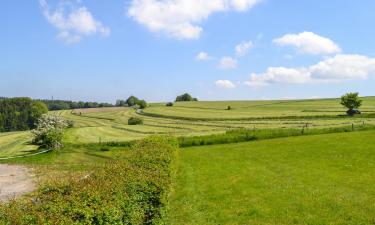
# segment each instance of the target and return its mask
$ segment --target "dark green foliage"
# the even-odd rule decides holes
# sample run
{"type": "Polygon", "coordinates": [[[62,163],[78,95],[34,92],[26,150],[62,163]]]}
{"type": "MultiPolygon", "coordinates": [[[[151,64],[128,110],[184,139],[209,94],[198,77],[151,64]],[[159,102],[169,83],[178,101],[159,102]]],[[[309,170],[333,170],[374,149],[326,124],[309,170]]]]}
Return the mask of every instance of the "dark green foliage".
{"type": "Polygon", "coordinates": [[[77,102],[62,100],[40,100],[45,103],[50,111],[61,110],[77,109],[84,108],[97,108],[108,107],[112,107],[115,105],[108,103],[88,102],[77,102]]]}
{"type": "Polygon", "coordinates": [[[362,101],[363,100],[359,99],[359,93],[347,93],[341,97],[341,105],[342,105],[348,109],[347,114],[351,116],[352,116],[355,114],[357,114],[355,110],[353,109],[357,109],[362,105],[362,101]]]}
{"type": "Polygon", "coordinates": [[[124,107],[128,106],[126,101],[124,100],[117,100],[116,102],[116,106],[119,107],[124,107]]]}
{"type": "Polygon", "coordinates": [[[134,107],[137,106],[141,109],[143,109],[147,107],[147,102],[145,100],[141,100],[134,96],[130,96],[126,101],[126,105],[130,107],[134,107]]]}
{"type": "Polygon", "coordinates": [[[190,94],[186,93],[182,95],[176,97],[176,102],[187,101],[198,101],[198,100],[197,98],[193,98],[190,94]]]}
{"type": "Polygon", "coordinates": [[[228,105],[227,110],[231,110],[232,109],[230,105],[229,107],[228,105]]]}
{"type": "Polygon", "coordinates": [[[6,99],[0,99],[0,132],[7,131],[15,131],[28,130],[34,128],[36,122],[41,116],[43,114],[49,112],[45,104],[39,101],[35,101],[29,98],[8,98],[6,99]]]}
{"type": "Polygon", "coordinates": [[[143,123],[143,119],[136,117],[132,117],[128,119],[128,125],[142,125],[143,123]]]}
{"type": "Polygon", "coordinates": [[[167,108],[168,107],[172,107],[174,104],[171,102],[167,102],[169,103],[166,103],[167,108]]]}
{"type": "Polygon", "coordinates": [[[206,145],[222,144],[244,142],[251,141],[284,137],[321,134],[336,133],[349,132],[358,131],[371,130],[375,129],[375,126],[371,125],[354,125],[352,126],[348,126],[332,128],[316,129],[309,129],[305,127],[301,127],[301,129],[261,129],[257,130],[253,129],[240,129],[227,131],[226,133],[210,135],[202,136],[182,137],[178,138],[180,148],[181,147],[199,146],[206,145]]]}
{"type": "Polygon", "coordinates": [[[136,105],[139,100],[138,98],[134,96],[130,96],[126,101],[127,105],[131,107],[136,105]]]}
{"type": "Polygon", "coordinates": [[[13,201],[6,205],[0,205],[0,224],[34,225],[41,224],[124,224],[132,224],[137,225],[146,224],[165,224],[164,218],[168,192],[170,188],[172,171],[172,163],[177,153],[177,142],[174,138],[160,137],[150,137],[145,140],[139,141],[131,146],[130,155],[125,159],[111,162],[102,167],[96,167],[84,175],[80,174],[72,175],[71,179],[54,179],[40,189],[32,199],[13,201]]]}
{"type": "Polygon", "coordinates": [[[147,102],[144,100],[140,100],[137,102],[137,106],[138,105],[140,109],[145,109],[147,106],[147,102]]]}

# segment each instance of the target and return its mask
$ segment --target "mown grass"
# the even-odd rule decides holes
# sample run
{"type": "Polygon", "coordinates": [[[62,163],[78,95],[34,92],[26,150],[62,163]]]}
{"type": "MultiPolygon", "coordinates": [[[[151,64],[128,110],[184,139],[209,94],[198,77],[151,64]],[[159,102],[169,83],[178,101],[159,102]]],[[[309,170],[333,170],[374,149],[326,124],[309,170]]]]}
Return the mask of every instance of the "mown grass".
{"type": "Polygon", "coordinates": [[[375,190],[374,186],[375,178],[375,152],[374,131],[281,138],[254,142],[186,148],[180,152],[179,168],[168,208],[170,224],[190,224],[203,225],[216,224],[269,224],[350,224],[354,225],[365,224],[373,224],[375,220],[375,190]]]}
{"type": "MultiPolygon", "coordinates": [[[[166,107],[163,105],[157,104],[145,109],[144,111],[146,115],[177,119],[179,118],[195,120],[204,119],[224,119],[228,120],[233,119],[264,118],[291,117],[325,116],[334,116],[342,114],[345,114],[345,109],[340,104],[340,99],[317,99],[315,100],[295,100],[273,101],[237,101],[207,102],[203,101],[195,102],[178,102],[172,107],[166,107]],[[227,110],[227,106],[231,106],[232,110],[227,110]]],[[[363,105],[362,110],[368,113],[375,112],[375,97],[365,97],[363,100],[363,105]]]]}
{"type": "Polygon", "coordinates": [[[0,205],[0,224],[34,225],[41,224],[163,224],[165,212],[164,212],[171,182],[172,168],[177,152],[176,139],[163,137],[154,137],[133,143],[126,158],[108,161],[100,167],[88,167],[80,173],[76,172],[67,177],[50,177],[31,198],[27,198],[0,205]]]}
{"type": "Polygon", "coordinates": [[[180,147],[185,147],[198,146],[209,145],[222,144],[243,142],[276,138],[285,137],[297,136],[322,134],[337,133],[350,132],[370,130],[375,130],[375,126],[371,125],[357,125],[337,127],[317,129],[309,129],[307,124],[299,129],[241,129],[231,130],[221,134],[217,134],[202,136],[180,137],[178,139],[180,147]]]}

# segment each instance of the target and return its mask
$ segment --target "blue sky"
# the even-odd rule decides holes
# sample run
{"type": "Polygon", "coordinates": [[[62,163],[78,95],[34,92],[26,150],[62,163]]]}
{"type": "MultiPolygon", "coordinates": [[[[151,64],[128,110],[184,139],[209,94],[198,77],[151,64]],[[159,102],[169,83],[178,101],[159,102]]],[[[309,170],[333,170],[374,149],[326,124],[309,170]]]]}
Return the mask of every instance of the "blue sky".
{"type": "Polygon", "coordinates": [[[104,101],[113,102],[117,99],[124,98],[132,94],[150,101],[171,101],[178,94],[186,92],[205,100],[274,99],[336,97],[348,91],[358,91],[362,95],[374,95],[375,77],[375,28],[375,1],[369,0],[350,1],[342,0],[306,0],[302,1],[288,0],[128,0],[114,1],[73,0],[4,0],[0,9],[0,26],[2,30],[0,38],[0,96],[29,96],[35,98],[50,98],[104,101]]]}

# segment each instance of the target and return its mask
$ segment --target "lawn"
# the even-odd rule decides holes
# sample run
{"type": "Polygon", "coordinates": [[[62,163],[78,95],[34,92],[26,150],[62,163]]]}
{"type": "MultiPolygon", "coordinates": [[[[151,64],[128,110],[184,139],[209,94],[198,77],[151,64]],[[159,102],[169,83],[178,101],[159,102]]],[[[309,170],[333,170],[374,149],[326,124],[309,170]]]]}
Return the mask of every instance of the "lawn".
{"type": "Polygon", "coordinates": [[[185,148],[180,151],[179,164],[173,191],[170,197],[169,216],[171,224],[312,224],[375,224],[375,152],[374,131],[284,138],[237,144],[219,145],[200,147],[185,148]]]}

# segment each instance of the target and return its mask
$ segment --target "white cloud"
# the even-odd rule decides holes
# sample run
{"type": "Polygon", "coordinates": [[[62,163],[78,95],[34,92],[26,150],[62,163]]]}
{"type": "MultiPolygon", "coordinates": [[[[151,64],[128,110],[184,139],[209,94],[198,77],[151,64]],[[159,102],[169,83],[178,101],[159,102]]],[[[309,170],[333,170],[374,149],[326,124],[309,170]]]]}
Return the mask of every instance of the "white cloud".
{"type": "Polygon", "coordinates": [[[203,30],[203,29],[199,24],[206,19],[213,13],[232,11],[245,11],[253,7],[257,3],[262,0],[131,0],[130,8],[126,11],[129,16],[139,23],[143,25],[153,32],[160,32],[169,36],[180,39],[195,39],[199,38],[203,30]]]}
{"type": "Polygon", "coordinates": [[[237,68],[237,60],[230,57],[222,57],[219,62],[219,68],[224,69],[233,69],[237,68]]]}
{"type": "Polygon", "coordinates": [[[300,84],[315,83],[337,82],[348,80],[363,80],[367,79],[371,76],[375,76],[375,58],[371,58],[359,55],[336,55],[336,56],[329,58],[309,67],[294,68],[276,67],[269,67],[265,73],[257,74],[251,74],[250,79],[244,83],[253,87],[268,85],[275,83],[300,84]]]}
{"type": "Polygon", "coordinates": [[[237,88],[236,87],[236,85],[231,82],[232,81],[226,80],[219,80],[215,82],[215,85],[220,88],[229,89],[237,88]]]}
{"type": "Polygon", "coordinates": [[[198,53],[196,57],[196,60],[200,61],[204,61],[212,59],[211,58],[208,53],[201,51],[203,52],[198,53]]]}
{"type": "Polygon", "coordinates": [[[253,87],[262,86],[263,86],[274,83],[291,83],[295,84],[308,83],[311,79],[309,72],[305,69],[301,68],[295,68],[275,67],[269,67],[266,72],[261,74],[251,74],[250,76],[250,80],[245,82],[245,84],[253,87]]]}
{"type": "Polygon", "coordinates": [[[39,0],[40,5],[42,9],[44,15],[48,22],[61,31],[57,36],[57,38],[69,44],[76,43],[80,41],[84,36],[89,36],[99,34],[105,37],[110,34],[110,29],[94,18],[92,14],[86,7],[82,6],[77,6],[80,1],[74,2],[69,2],[69,3],[62,1],[55,10],[51,10],[46,0],[39,0]]]}
{"type": "Polygon", "coordinates": [[[253,46],[253,43],[250,41],[246,42],[243,42],[239,44],[235,47],[236,55],[239,56],[245,56],[253,46]]]}
{"type": "Polygon", "coordinates": [[[318,55],[327,55],[331,54],[340,53],[341,51],[340,47],[331,40],[327,38],[317,35],[311,32],[303,32],[298,34],[287,34],[282,37],[273,40],[274,43],[280,46],[288,46],[286,45],[294,46],[299,52],[307,54],[318,55]]]}

